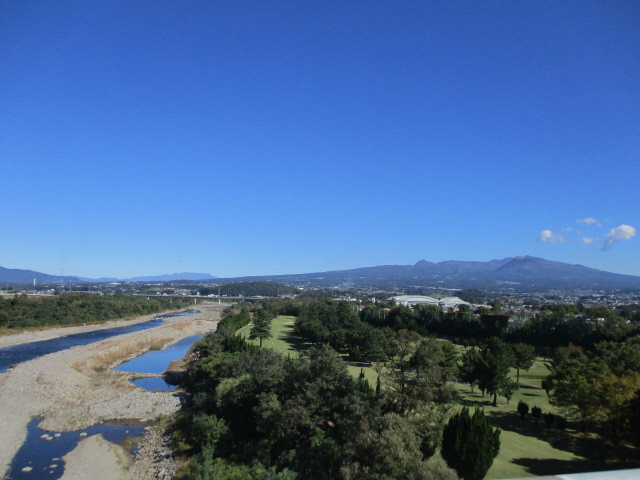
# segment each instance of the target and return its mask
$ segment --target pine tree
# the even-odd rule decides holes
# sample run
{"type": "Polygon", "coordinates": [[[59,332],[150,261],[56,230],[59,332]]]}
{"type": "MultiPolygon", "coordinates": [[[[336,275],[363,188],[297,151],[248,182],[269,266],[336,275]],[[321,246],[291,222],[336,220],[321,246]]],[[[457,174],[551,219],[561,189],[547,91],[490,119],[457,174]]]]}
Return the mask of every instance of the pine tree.
{"type": "Polygon", "coordinates": [[[263,339],[267,339],[272,336],[271,331],[271,315],[265,309],[261,309],[254,315],[253,325],[250,331],[249,338],[253,340],[254,339],[258,338],[260,347],[262,347],[262,343],[263,339]]]}
{"type": "Polygon", "coordinates": [[[481,480],[492,464],[499,451],[500,443],[499,439],[500,429],[493,429],[489,421],[485,417],[482,409],[477,408],[471,417],[468,408],[464,407],[461,412],[451,417],[443,432],[442,447],[442,455],[449,466],[457,471],[464,480],[481,480]]]}

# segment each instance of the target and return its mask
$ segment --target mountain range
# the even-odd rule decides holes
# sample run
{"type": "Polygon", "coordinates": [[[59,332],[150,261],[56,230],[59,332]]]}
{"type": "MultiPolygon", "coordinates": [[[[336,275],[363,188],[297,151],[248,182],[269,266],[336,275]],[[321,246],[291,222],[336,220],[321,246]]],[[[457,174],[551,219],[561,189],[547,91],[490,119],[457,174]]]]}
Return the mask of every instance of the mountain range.
{"type": "Polygon", "coordinates": [[[155,276],[142,276],[125,279],[107,278],[92,279],[74,276],[54,276],[29,270],[9,269],[0,267],[0,282],[17,283],[30,283],[35,279],[37,283],[100,282],[127,281],[135,282],[198,281],[216,280],[225,283],[232,281],[274,281],[291,284],[324,286],[333,285],[371,286],[383,288],[417,286],[424,287],[493,289],[508,286],[519,289],[547,289],[551,288],[566,289],[640,289],[640,276],[627,275],[608,272],[587,267],[528,256],[519,256],[487,261],[446,261],[434,263],[423,259],[412,265],[388,265],[322,272],[284,275],[258,276],[218,279],[210,274],[196,273],[180,273],[155,276]]]}
{"type": "Polygon", "coordinates": [[[511,285],[521,290],[558,288],[559,289],[640,289],[640,276],[626,275],[603,271],[583,266],[548,260],[542,258],[529,256],[519,256],[487,261],[445,261],[437,263],[421,260],[412,265],[389,265],[304,274],[251,277],[244,277],[244,279],[277,281],[287,283],[317,285],[334,285],[373,286],[382,288],[416,286],[426,287],[494,289],[511,285]]]}
{"type": "Polygon", "coordinates": [[[30,270],[16,269],[9,269],[0,266],[0,282],[11,283],[32,283],[35,278],[36,283],[81,283],[85,282],[98,283],[102,283],[119,281],[130,282],[164,282],[182,280],[192,281],[209,280],[215,279],[216,277],[206,273],[191,273],[187,272],[183,273],[166,274],[154,276],[141,276],[123,279],[104,277],[95,279],[75,276],[60,276],[43,273],[30,270]]]}

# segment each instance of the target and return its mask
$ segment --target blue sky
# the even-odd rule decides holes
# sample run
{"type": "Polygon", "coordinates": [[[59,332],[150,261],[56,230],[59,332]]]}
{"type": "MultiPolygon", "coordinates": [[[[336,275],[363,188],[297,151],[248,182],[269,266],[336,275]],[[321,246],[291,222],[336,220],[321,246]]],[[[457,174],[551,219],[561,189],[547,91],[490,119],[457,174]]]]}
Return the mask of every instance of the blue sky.
{"type": "Polygon", "coordinates": [[[120,277],[190,271],[229,276],[308,272],[387,264],[409,264],[421,260],[487,260],[525,254],[640,276],[640,252],[636,229],[640,227],[640,3],[632,1],[498,2],[264,1],[124,1],[94,2],[61,0],[54,2],[4,1],[0,7],[0,265],[59,274],[120,277]]]}

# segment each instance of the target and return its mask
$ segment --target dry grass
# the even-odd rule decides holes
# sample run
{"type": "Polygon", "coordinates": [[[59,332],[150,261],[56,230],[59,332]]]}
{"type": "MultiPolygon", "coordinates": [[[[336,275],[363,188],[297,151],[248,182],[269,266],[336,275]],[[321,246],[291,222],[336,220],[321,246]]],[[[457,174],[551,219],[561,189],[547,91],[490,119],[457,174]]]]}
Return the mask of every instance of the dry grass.
{"type": "Polygon", "coordinates": [[[115,339],[109,340],[102,344],[90,357],[80,360],[71,366],[80,373],[89,374],[92,372],[105,372],[113,367],[138,356],[151,350],[161,350],[174,341],[182,336],[184,331],[188,326],[185,324],[175,324],[146,331],[142,334],[130,339],[115,339]]]}

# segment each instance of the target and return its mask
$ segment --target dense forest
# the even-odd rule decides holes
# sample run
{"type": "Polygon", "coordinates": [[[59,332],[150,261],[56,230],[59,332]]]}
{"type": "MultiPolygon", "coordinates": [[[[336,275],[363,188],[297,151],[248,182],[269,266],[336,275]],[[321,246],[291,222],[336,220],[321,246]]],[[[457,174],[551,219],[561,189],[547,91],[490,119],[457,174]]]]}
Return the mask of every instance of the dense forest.
{"type": "Polygon", "coordinates": [[[74,293],[70,293],[51,297],[28,297],[24,295],[16,295],[11,298],[0,299],[0,327],[4,328],[15,329],[61,325],[70,325],[97,322],[143,315],[184,308],[191,304],[191,300],[186,298],[154,297],[145,297],[119,294],[115,295],[97,295],[74,293]]]}
{"type": "Polygon", "coordinates": [[[386,309],[377,305],[368,305],[360,311],[360,316],[363,321],[379,327],[387,327],[394,330],[407,329],[426,335],[444,336],[462,344],[479,344],[491,337],[499,337],[510,343],[525,343],[533,345],[541,352],[546,346],[547,350],[572,344],[591,349],[598,343],[604,341],[623,341],[640,333],[640,309],[636,306],[623,306],[615,309],[607,306],[591,307],[582,307],[578,305],[567,305],[545,306],[537,314],[513,314],[502,311],[498,301],[492,310],[485,309],[475,312],[464,306],[459,311],[443,311],[439,306],[419,305],[413,308],[402,306],[392,306],[386,309]]]}

